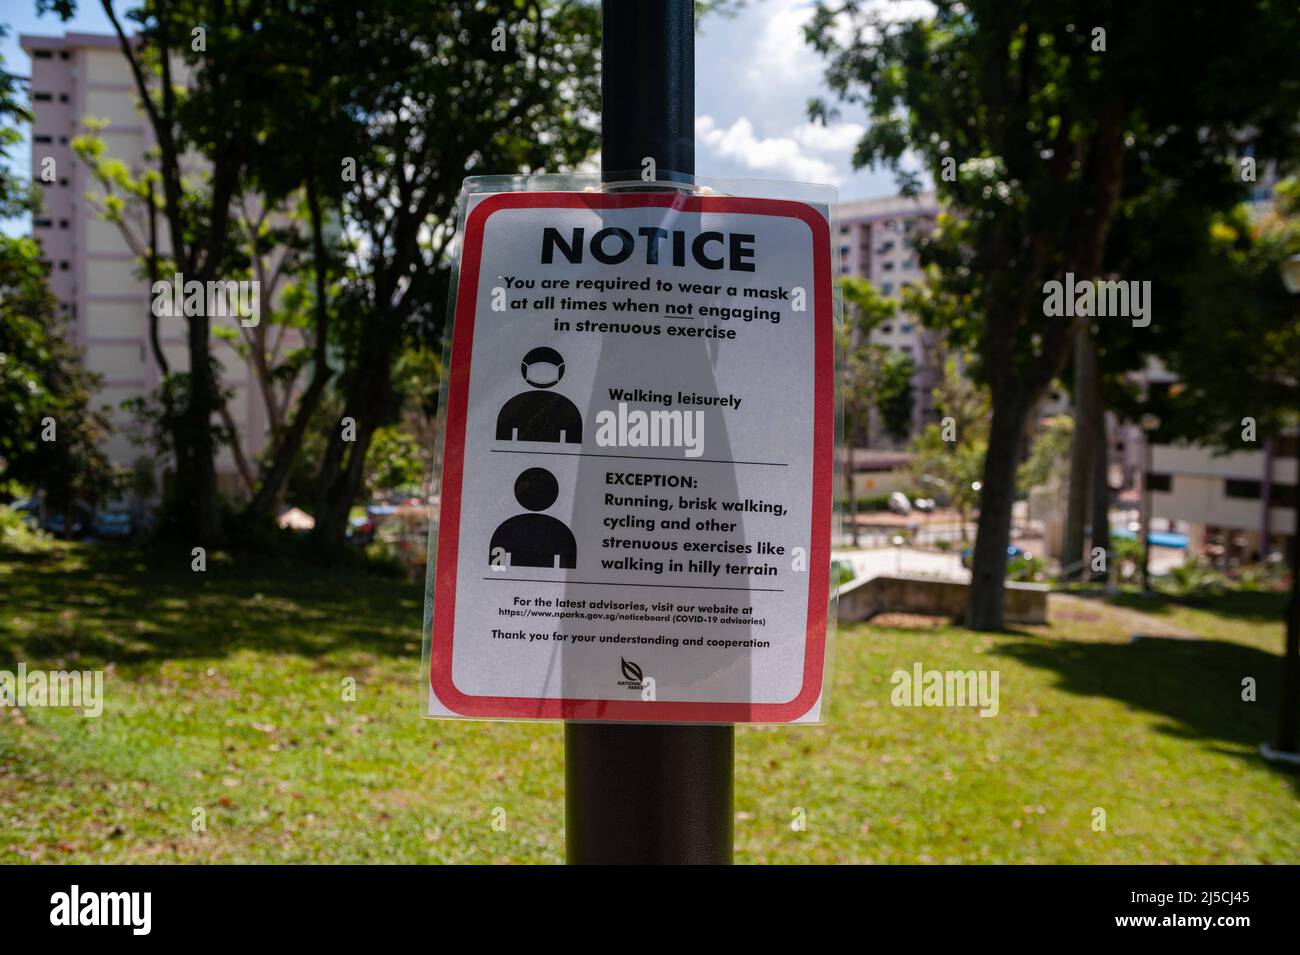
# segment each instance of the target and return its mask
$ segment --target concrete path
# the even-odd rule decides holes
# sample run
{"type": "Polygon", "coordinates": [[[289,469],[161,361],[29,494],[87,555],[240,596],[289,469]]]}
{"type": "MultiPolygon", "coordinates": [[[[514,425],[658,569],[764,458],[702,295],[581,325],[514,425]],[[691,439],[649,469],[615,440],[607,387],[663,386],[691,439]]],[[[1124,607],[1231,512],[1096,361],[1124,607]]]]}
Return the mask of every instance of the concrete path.
{"type": "Polygon", "coordinates": [[[1104,616],[1114,619],[1119,619],[1132,638],[1200,639],[1199,635],[1174,626],[1152,615],[1102,602],[1099,598],[1088,598],[1071,594],[1053,593],[1050,597],[1051,612],[1057,619],[1068,618],[1079,620],[1098,619],[1104,616]]]}

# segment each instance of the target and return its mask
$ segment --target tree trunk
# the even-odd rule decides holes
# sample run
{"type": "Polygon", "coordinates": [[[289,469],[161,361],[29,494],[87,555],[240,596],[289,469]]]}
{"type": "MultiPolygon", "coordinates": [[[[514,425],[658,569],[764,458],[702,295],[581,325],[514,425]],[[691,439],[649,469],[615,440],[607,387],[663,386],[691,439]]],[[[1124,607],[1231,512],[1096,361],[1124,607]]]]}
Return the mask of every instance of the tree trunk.
{"type": "Polygon", "coordinates": [[[1017,471],[1027,405],[1020,396],[1010,396],[994,402],[980,494],[980,513],[972,562],[972,574],[966,624],[971,629],[979,631],[998,631],[1004,629],[1004,585],[1017,471]]]}
{"type": "MultiPolygon", "coordinates": [[[[352,442],[344,441],[342,426],[333,430],[320,473],[313,538],[322,557],[327,560],[338,553],[344,545],[349,512],[360,493],[365,474],[364,463],[374,432],[382,422],[392,400],[392,358],[398,343],[394,332],[387,340],[366,342],[357,360],[356,369],[349,384],[344,414],[356,423],[352,442]]],[[[392,320],[388,315],[375,320],[392,320]]]]}
{"type": "Polygon", "coordinates": [[[1092,572],[1091,579],[1102,583],[1109,579],[1112,554],[1109,530],[1109,509],[1110,499],[1107,425],[1104,407],[1099,407],[1096,421],[1093,451],[1093,466],[1091,504],[1091,527],[1090,554],[1095,554],[1099,547],[1105,554],[1105,562],[1102,570],[1092,572]]]}
{"type": "Polygon", "coordinates": [[[1096,436],[1096,351],[1087,322],[1082,322],[1076,332],[1074,351],[1074,396],[1075,426],[1072,433],[1066,517],[1061,554],[1062,576],[1064,580],[1079,580],[1085,578],[1085,524],[1090,512],[1089,493],[1094,469],[1093,452],[1096,436]]]}
{"type": "Polygon", "coordinates": [[[190,316],[189,345],[191,392],[187,425],[190,432],[192,479],[191,497],[192,529],[198,542],[205,546],[219,546],[224,543],[224,538],[216,473],[216,451],[212,422],[213,415],[218,409],[215,381],[209,359],[209,320],[205,315],[190,316]]]}
{"type": "Polygon", "coordinates": [[[315,300],[314,309],[313,373],[309,386],[301,397],[296,413],[287,430],[281,427],[276,436],[278,442],[271,463],[245,511],[246,516],[256,518],[269,516],[281,499],[283,489],[297,456],[308,425],[325,392],[325,386],[333,373],[328,366],[329,308],[327,297],[329,263],[324,238],[322,209],[314,178],[309,175],[305,187],[312,229],[314,285],[315,300]]]}

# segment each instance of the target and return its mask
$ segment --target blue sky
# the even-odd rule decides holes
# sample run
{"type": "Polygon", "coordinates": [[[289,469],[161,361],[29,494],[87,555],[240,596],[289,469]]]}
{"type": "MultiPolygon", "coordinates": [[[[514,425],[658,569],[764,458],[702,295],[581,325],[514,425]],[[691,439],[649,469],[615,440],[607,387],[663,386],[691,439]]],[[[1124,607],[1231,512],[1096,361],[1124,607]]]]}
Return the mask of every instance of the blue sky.
{"type": "MultiPolygon", "coordinates": [[[[838,122],[825,127],[810,124],[806,115],[807,100],[824,92],[821,62],[803,41],[802,26],[812,12],[812,0],[753,0],[733,18],[713,17],[705,20],[697,40],[696,125],[698,174],[709,177],[778,179],[826,183],[838,187],[841,199],[863,198],[895,192],[892,174],[885,171],[854,171],[850,165],[852,149],[863,129],[860,117],[847,110],[838,122]]],[[[109,33],[110,25],[97,3],[80,2],[78,16],[65,25],[54,16],[35,17],[33,0],[13,0],[0,18],[11,30],[0,42],[6,69],[26,75],[31,65],[17,43],[21,33],[58,34],[66,31],[109,33]]],[[[30,169],[27,147],[15,156],[15,164],[25,173],[30,169]]],[[[27,230],[24,223],[0,223],[4,231],[27,230]]]]}

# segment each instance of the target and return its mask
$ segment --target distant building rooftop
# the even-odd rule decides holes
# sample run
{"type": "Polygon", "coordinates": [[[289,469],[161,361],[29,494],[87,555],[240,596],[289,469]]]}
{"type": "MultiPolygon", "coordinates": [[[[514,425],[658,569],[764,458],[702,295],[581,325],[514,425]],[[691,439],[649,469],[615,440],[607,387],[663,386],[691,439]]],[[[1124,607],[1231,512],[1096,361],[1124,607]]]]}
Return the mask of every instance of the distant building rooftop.
{"type": "Polygon", "coordinates": [[[841,221],[848,220],[858,221],[901,216],[922,215],[930,215],[938,213],[937,195],[931,191],[920,193],[913,197],[892,195],[856,200],[840,203],[835,207],[836,215],[841,221]]]}

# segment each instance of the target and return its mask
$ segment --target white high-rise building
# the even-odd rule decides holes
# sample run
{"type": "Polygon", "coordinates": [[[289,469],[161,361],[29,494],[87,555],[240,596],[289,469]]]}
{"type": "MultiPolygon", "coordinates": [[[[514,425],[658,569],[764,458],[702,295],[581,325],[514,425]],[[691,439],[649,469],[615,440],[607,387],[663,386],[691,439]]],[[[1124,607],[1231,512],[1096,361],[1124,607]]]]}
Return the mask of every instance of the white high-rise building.
{"type": "MultiPolygon", "coordinates": [[[[846,202],[835,207],[838,221],[837,253],[842,274],[868,279],[884,297],[898,299],[906,286],[920,282],[922,277],[918,256],[913,244],[915,238],[933,229],[938,207],[934,192],[925,192],[914,197],[892,196],[846,202]]],[[[913,403],[911,435],[918,433],[926,423],[936,420],[932,392],[940,380],[941,370],[933,361],[937,338],[910,315],[899,311],[897,316],[874,331],[871,340],[910,357],[915,367],[912,381],[913,403]]],[[[874,447],[893,443],[886,436],[877,434],[871,439],[874,447]]]]}

